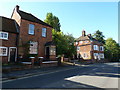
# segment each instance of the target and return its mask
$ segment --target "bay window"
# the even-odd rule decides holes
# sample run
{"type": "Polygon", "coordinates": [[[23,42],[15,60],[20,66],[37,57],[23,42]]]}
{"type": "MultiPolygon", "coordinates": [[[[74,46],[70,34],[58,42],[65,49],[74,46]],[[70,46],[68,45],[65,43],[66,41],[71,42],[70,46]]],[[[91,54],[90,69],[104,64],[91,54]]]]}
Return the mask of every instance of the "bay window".
{"type": "Polygon", "coordinates": [[[55,47],[51,47],[50,50],[50,55],[56,55],[56,48],[55,47]]]}
{"type": "Polygon", "coordinates": [[[38,44],[39,43],[30,41],[30,52],[28,53],[33,54],[37,54],[38,52],[38,48],[37,50],[38,44]]]}

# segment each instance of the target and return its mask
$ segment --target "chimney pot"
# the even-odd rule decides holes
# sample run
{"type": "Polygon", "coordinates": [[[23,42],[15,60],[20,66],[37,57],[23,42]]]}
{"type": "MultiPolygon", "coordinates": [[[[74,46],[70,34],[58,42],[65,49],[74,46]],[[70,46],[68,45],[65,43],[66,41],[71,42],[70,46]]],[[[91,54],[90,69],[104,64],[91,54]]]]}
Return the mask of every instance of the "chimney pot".
{"type": "Polygon", "coordinates": [[[16,5],[16,10],[19,11],[19,7],[20,6],[16,5]]]}
{"type": "Polygon", "coordinates": [[[86,36],[86,33],[84,29],[82,32],[82,36],[86,36]]]}

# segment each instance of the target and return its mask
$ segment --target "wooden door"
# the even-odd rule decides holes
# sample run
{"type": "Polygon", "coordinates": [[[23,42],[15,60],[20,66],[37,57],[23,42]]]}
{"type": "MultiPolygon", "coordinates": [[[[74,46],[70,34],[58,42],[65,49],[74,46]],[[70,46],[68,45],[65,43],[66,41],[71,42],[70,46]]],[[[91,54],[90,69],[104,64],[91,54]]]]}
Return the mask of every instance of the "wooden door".
{"type": "Polygon", "coordinates": [[[16,48],[10,48],[10,62],[15,62],[16,56],[16,48]]]}

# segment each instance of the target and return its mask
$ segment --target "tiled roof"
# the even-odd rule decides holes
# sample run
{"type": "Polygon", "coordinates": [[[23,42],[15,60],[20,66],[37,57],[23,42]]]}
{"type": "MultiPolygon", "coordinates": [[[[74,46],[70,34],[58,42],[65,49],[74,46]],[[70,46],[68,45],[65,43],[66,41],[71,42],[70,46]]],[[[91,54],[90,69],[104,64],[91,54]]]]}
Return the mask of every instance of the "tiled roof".
{"type": "Polygon", "coordinates": [[[47,26],[51,27],[53,27],[49,25],[36,17],[30,13],[27,13],[23,11],[19,10],[18,11],[19,15],[20,13],[21,18],[29,21],[34,22],[47,26]]]}
{"type": "Polygon", "coordinates": [[[83,41],[88,40],[97,41],[99,40],[97,40],[91,36],[87,35],[85,36],[81,36],[75,40],[78,41],[83,41]]]}
{"type": "Polygon", "coordinates": [[[8,32],[15,33],[19,33],[19,27],[15,20],[1,16],[0,17],[1,25],[3,26],[0,26],[0,31],[8,32]]]}

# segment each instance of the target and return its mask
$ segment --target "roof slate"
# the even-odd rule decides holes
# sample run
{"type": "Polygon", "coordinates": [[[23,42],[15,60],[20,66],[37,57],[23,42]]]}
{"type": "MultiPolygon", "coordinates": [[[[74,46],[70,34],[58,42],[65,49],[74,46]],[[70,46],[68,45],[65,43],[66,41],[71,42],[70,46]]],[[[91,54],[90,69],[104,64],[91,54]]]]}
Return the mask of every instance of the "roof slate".
{"type": "Polygon", "coordinates": [[[17,24],[15,20],[1,16],[0,15],[0,19],[2,26],[1,24],[0,31],[1,31],[15,33],[19,33],[19,26],[17,24]]]}
{"type": "Polygon", "coordinates": [[[30,13],[27,13],[23,11],[19,10],[18,13],[20,14],[21,18],[29,21],[38,23],[43,25],[48,26],[52,28],[53,27],[39,19],[30,13]]]}

